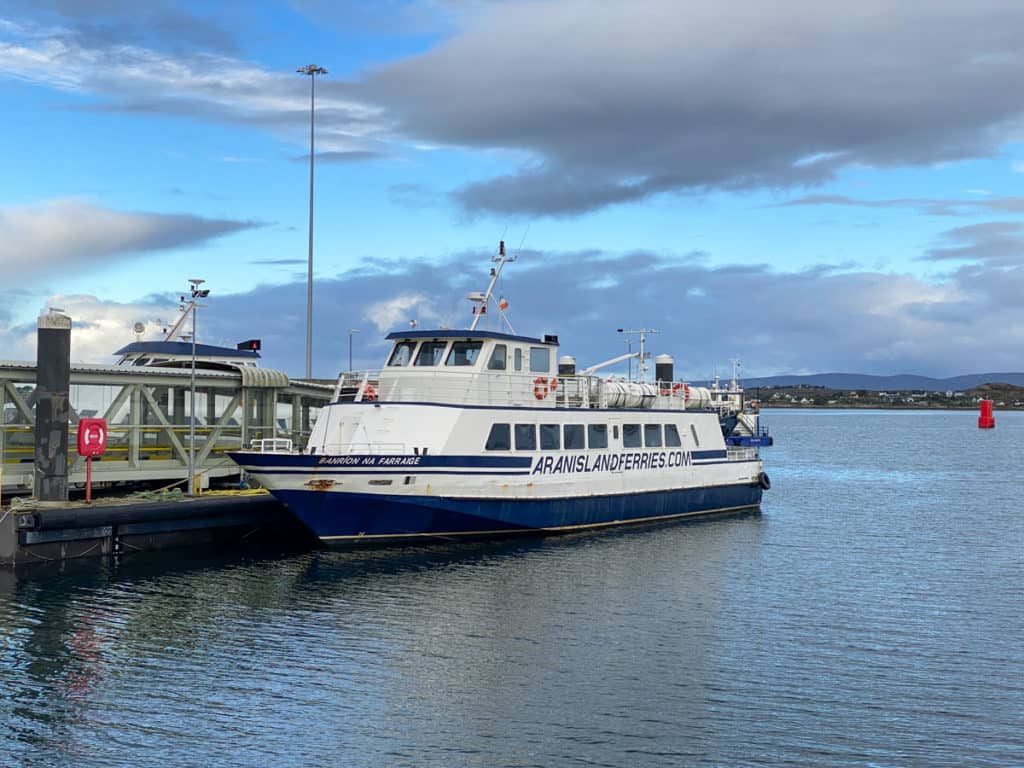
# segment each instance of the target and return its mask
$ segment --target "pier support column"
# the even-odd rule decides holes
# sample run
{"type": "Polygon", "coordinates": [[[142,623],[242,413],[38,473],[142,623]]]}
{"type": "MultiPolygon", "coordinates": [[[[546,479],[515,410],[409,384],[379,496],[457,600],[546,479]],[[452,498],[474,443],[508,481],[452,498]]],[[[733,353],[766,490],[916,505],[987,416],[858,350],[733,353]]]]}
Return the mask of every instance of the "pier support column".
{"type": "Polygon", "coordinates": [[[173,408],[172,423],[176,425],[183,425],[188,423],[186,416],[186,390],[183,388],[173,388],[173,408]]]}
{"type": "Polygon", "coordinates": [[[68,501],[68,428],[70,413],[69,393],[70,375],[70,348],[71,318],[58,311],[51,310],[38,319],[35,426],[34,477],[34,496],[41,501],[68,501]]]}

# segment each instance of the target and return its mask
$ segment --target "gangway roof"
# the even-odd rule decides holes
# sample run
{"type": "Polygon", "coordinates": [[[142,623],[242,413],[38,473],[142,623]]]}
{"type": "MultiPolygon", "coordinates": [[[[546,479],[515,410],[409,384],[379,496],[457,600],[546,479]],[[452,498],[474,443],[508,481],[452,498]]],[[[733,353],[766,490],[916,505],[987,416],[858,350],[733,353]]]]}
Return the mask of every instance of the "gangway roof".
{"type": "MultiPolygon", "coordinates": [[[[122,355],[140,353],[149,353],[161,355],[192,355],[192,346],[190,342],[150,341],[137,341],[129,344],[116,351],[114,355],[122,355]]],[[[261,357],[259,353],[251,350],[239,350],[231,348],[198,343],[195,347],[196,356],[238,357],[236,358],[255,360],[261,357]]]]}

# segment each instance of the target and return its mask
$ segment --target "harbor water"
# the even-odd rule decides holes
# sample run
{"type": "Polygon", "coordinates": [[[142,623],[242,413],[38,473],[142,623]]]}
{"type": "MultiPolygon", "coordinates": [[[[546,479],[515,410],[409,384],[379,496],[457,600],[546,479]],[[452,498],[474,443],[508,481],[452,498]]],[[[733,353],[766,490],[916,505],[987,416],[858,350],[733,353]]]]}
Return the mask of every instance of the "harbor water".
{"type": "Polygon", "coordinates": [[[773,483],[760,514],[548,538],[253,557],[173,552],[127,556],[118,563],[74,562],[0,574],[0,766],[1024,766],[1024,413],[996,412],[996,430],[977,430],[974,412],[767,411],[776,446],[762,451],[773,483]]]}

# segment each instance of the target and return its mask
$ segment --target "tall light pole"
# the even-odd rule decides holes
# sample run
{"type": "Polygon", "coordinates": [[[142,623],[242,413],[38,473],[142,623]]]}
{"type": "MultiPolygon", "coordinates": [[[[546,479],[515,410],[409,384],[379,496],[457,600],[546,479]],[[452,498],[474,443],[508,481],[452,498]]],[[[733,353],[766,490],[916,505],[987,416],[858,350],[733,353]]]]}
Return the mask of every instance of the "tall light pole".
{"type": "Polygon", "coordinates": [[[316,75],[324,75],[328,74],[326,69],[310,63],[296,71],[301,74],[308,75],[311,83],[310,132],[309,217],[308,250],[307,301],[306,355],[305,378],[312,379],[312,316],[313,294],[313,210],[314,188],[314,127],[315,105],[315,87],[316,75]]]}
{"type": "Polygon", "coordinates": [[[352,373],[353,367],[352,354],[352,350],[353,334],[359,333],[361,330],[350,328],[348,333],[349,339],[349,358],[348,371],[352,373]]]}
{"type": "Polygon", "coordinates": [[[206,281],[198,278],[188,279],[191,284],[191,300],[187,306],[192,312],[191,365],[190,401],[189,438],[188,473],[188,486],[187,495],[192,496],[195,490],[195,412],[196,390],[196,340],[198,299],[207,297],[210,289],[200,289],[199,286],[206,281]]]}

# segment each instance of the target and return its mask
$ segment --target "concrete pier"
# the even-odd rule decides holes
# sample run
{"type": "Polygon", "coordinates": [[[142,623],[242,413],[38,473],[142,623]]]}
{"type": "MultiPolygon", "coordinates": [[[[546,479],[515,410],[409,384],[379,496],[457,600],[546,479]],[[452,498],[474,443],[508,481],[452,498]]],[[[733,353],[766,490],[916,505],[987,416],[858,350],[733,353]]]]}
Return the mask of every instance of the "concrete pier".
{"type": "Polygon", "coordinates": [[[41,502],[25,507],[7,508],[0,512],[0,567],[19,567],[31,564],[89,557],[115,557],[151,550],[218,545],[236,549],[243,546],[264,545],[302,549],[319,547],[319,541],[269,493],[233,495],[213,495],[169,501],[132,501],[110,502],[86,506],[80,503],[41,502]]]}

